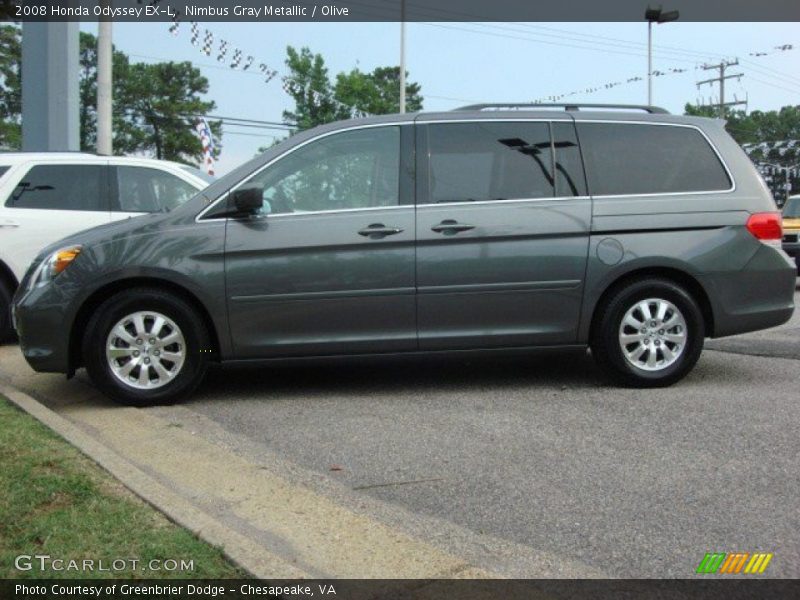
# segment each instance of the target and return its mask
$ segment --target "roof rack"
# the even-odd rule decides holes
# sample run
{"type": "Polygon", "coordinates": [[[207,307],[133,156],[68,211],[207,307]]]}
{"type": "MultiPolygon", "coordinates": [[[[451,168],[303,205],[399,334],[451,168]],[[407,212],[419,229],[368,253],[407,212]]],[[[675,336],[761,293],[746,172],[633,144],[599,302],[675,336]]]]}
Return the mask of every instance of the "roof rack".
{"type": "Polygon", "coordinates": [[[567,111],[577,111],[585,109],[637,110],[646,112],[650,114],[670,114],[667,110],[660,107],[647,105],[605,104],[579,103],[484,103],[468,105],[453,109],[455,111],[478,111],[490,109],[496,110],[503,109],[527,109],[550,108],[561,108],[567,111]]]}

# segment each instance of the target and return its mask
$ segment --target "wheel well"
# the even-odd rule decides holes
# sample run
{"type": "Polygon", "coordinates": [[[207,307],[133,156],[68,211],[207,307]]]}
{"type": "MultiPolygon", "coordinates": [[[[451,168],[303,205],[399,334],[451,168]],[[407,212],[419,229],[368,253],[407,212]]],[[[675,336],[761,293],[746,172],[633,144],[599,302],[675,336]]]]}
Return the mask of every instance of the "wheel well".
{"type": "Polygon", "coordinates": [[[0,282],[6,285],[13,295],[19,285],[13,273],[9,267],[2,261],[0,261],[0,282]]]}
{"type": "Polygon", "coordinates": [[[713,337],[714,329],[713,311],[707,293],[700,283],[693,277],[685,272],[677,269],[667,268],[644,268],[623,275],[609,285],[595,305],[590,330],[590,340],[594,334],[598,319],[599,310],[617,290],[636,280],[652,277],[656,277],[670,280],[686,289],[698,303],[703,317],[707,336],[713,337]]]}
{"type": "Polygon", "coordinates": [[[220,347],[218,335],[212,319],[202,302],[193,294],[185,288],[172,282],[155,278],[137,277],[113,282],[95,291],[81,306],[73,323],[70,334],[69,351],[69,370],[71,374],[82,365],[82,359],[81,346],[87,324],[94,311],[107,299],[118,292],[135,287],[149,287],[164,291],[169,291],[193,306],[201,317],[209,334],[215,357],[219,357],[220,347]]]}

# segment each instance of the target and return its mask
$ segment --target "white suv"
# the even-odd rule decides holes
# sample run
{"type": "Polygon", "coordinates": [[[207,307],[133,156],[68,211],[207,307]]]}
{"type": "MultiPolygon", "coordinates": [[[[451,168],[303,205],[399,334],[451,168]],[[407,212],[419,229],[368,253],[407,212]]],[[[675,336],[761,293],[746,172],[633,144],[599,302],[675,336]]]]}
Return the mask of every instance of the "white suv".
{"type": "Polygon", "coordinates": [[[0,342],[12,336],[9,307],[11,297],[31,261],[42,248],[53,242],[87,228],[146,213],[167,211],[182,203],[206,186],[209,181],[201,171],[181,164],[144,158],[110,157],[78,153],[0,153],[0,342]]]}

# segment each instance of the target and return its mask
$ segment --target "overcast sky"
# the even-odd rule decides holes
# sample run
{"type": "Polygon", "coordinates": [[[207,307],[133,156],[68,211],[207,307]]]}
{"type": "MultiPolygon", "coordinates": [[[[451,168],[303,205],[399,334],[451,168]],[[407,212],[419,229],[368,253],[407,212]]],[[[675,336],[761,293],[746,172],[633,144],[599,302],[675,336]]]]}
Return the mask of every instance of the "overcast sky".
{"type": "MultiPolygon", "coordinates": [[[[407,23],[407,67],[412,81],[421,83],[425,110],[447,110],[469,102],[526,101],[591,88],[639,76],[642,81],[569,97],[570,101],[614,103],[646,103],[646,23],[407,23]]],[[[287,45],[304,46],[323,55],[331,75],[357,67],[367,72],[378,66],[399,64],[399,23],[324,24],[320,23],[216,23],[200,24],[214,33],[215,49],[210,58],[190,43],[189,25],[183,23],[176,38],[168,33],[169,23],[114,23],[114,44],[136,61],[191,60],[210,81],[210,96],[217,104],[216,114],[231,117],[279,121],[283,110],[293,106],[281,87],[287,45]],[[229,42],[228,63],[235,47],[278,70],[279,76],[267,84],[256,68],[244,74],[216,61],[217,45],[221,38],[229,42]]],[[[685,103],[718,99],[718,86],[697,88],[696,81],[716,76],[717,71],[703,71],[697,66],[724,58],[740,58],[740,66],[730,68],[728,73],[745,73],[740,82],[727,81],[726,99],[749,99],[748,110],[769,110],[800,103],[800,30],[797,23],[676,23],[654,26],[654,70],[689,69],[654,78],[654,103],[674,112],[682,112],[685,103]],[[794,44],[791,51],[775,51],[775,46],[794,44]],[[755,52],[769,52],[767,56],[753,57],[755,52]]],[[[268,145],[282,132],[231,126],[225,128],[217,174],[223,174],[254,155],[259,146],[268,145]]],[[[84,30],[96,33],[96,22],[82,25],[84,30]]]]}

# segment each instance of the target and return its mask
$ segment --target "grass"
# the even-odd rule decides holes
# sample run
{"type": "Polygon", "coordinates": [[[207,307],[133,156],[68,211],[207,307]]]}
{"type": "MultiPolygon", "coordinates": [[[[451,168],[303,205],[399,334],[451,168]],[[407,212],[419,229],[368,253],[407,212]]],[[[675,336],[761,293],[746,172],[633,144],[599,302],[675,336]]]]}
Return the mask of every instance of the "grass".
{"type": "MultiPolygon", "coordinates": [[[[44,426],[0,396],[0,578],[231,578],[248,576],[228,561],[219,549],[207,544],[185,529],[173,523],[131,493],[106,472],[44,426]],[[48,555],[65,560],[64,570],[40,570],[38,561],[31,570],[22,571],[15,569],[15,558],[20,555],[48,555]],[[192,570],[146,570],[151,560],[192,561],[192,570]],[[80,561],[94,559],[95,571],[66,569],[70,560],[80,561]],[[125,559],[124,570],[97,571],[99,561],[110,570],[113,560],[125,559]],[[139,560],[134,566],[130,559],[139,560]]],[[[172,563],[159,563],[171,567],[172,563]]]]}

